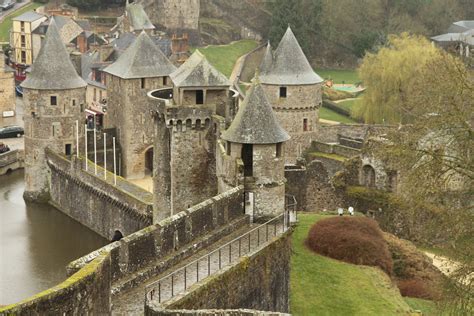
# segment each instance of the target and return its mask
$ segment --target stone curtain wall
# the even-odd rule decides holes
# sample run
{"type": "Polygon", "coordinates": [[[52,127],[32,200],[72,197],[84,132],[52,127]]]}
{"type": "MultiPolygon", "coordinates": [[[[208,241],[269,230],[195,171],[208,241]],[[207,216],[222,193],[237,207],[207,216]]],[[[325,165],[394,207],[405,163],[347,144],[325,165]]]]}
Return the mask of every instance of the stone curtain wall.
{"type": "Polygon", "coordinates": [[[157,312],[149,310],[147,315],[154,316],[154,315],[165,316],[197,316],[195,315],[204,316],[288,316],[292,315],[287,313],[273,312],[261,311],[245,309],[221,310],[212,309],[214,310],[165,310],[157,312]]]}
{"type": "Polygon", "coordinates": [[[111,240],[115,230],[120,230],[124,236],[131,234],[150,225],[152,221],[152,200],[151,193],[148,193],[149,201],[139,199],[105,181],[104,179],[82,170],[81,162],[74,157],[72,162],[57,153],[47,150],[47,158],[51,171],[50,203],[64,213],[106,238],[111,240]]]}
{"type": "MultiPolygon", "coordinates": [[[[289,312],[289,290],[291,243],[291,230],[273,240],[270,244],[257,250],[248,256],[244,257],[237,263],[225,268],[212,277],[205,279],[193,286],[185,293],[174,298],[159,306],[151,305],[145,307],[145,315],[155,316],[176,315],[200,315],[205,315],[199,310],[208,309],[237,309],[241,308],[267,311],[284,312],[289,312]],[[188,310],[184,314],[182,310],[188,310]]],[[[249,314],[237,314],[240,315],[259,315],[257,311],[249,314]]],[[[221,311],[225,315],[232,315],[232,314],[221,311]]]]}
{"type": "Polygon", "coordinates": [[[244,214],[243,197],[243,186],[239,186],[205,201],[186,210],[130,235],[125,237],[119,242],[108,245],[69,264],[67,269],[69,275],[76,272],[102,252],[111,252],[111,266],[112,282],[118,282],[123,278],[129,276],[141,269],[148,267],[151,268],[144,274],[135,276],[134,280],[129,280],[127,284],[121,284],[120,289],[126,289],[147,278],[160,273],[178,263],[190,255],[211,244],[240,227],[249,223],[248,217],[244,214]],[[156,263],[161,258],[167,258],[166,260],[156,263]],[[149,266],[153,263],[157,266],[149,266]]]}
{"type": "Polygon", "coordinates": [[[21,302],[4,307],[0,307],[0,315],[82,315],[86,314],[93,315],[106,315],[110,314],[110,255],[105,253],[100,255],[94,260],[86,265],[76,273],[58,285],[33,296],[21,302]]]}
{"type": "Polygon", "coordinates": [[[21,168],[23,168],[24,162],[24,151],[22,150],[12,150],[5,153],[1,154],[0,155],[0,175],[6,174],[8,171],[12,171],[21,168]]]}

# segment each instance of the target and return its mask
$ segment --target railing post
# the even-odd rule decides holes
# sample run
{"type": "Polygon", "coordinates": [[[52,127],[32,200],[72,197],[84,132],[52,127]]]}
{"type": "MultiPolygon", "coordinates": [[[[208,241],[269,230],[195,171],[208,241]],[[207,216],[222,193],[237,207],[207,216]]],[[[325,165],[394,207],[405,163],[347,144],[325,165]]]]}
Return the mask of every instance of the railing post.
{"type": "Polygon", "coordinates": [[[210,256],[212,253],[209,255],[208,256],[208,276],[210,276],[210,256]]]}
{"type": "Polygon", "coordinates": [[[218,253],[219,251],[219,270],[221,270],[221,249],[220,247],[218,253]]]}
{"type": "Polygon", "coordinates": [[[232,258],[232,252],[231,243],[229,243],[229,264],[233,261],[231,260],[232,258]]]}
{"type": "Polygon", "coordinates": [[[260,244],[260,227],[257,227],[257,248],[260,244]]]}
{"type": "Polygon", "coordinates": [[[268,242],[268,224],[265,224],[266,228],[266,242],[268,242]]]}
{"type": "Polygon", "coordinates": [[[276,236],[277,232],[277,222],[278,221],[274,220],[274,238],[276,236]]]}
{"type": "Polygon", "coordinates": [[[199,282],[199,258],[196,263],[196,270],[197,272],[196,281],[197,279],[196,283],[199,282]]]}
{"type": "Polygon", "coordinates": [[[158,302],[161,303],[161,282],[159,282],[158,285],[158,302]]]}
{"type": "Polygon", "coordinates": [[[250,254],[251,248],[251,232],[249,232],[248,235],[249,235],[248,242],[248,251],[250,254]]]}
{"type": "Polygon", "coordinates": [[[174,274],[172,274],[171,277],[171,298],[174,297],[174,274]]]}
{"type": "Polygon", "coordinates": [[[242,238],[239,238],[239,259],[241,256],[241,242],[242,238]]]}
{"type": "Polygon", "coordinates": [[[184,290],[188,289],[187,288],[187,266],[185,266],[184,269],[184,290]]]}

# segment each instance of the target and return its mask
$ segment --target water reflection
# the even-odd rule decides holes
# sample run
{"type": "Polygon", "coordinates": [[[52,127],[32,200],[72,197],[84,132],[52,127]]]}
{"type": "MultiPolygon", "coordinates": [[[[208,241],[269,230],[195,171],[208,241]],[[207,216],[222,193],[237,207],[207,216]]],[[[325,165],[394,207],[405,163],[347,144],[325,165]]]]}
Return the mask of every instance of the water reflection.
{"type": "Polygon", "coordinates": [[[69,262],[81,256],[106,244],[108,242],[100,236],[48,205],[25,204],[22,196],[24,188],[23,171],[16,171],[9,175],[0,177],[0,305],[14,303],[31,295],[55,285],[64,280],[66,276],[65,267],[69,262]]]}

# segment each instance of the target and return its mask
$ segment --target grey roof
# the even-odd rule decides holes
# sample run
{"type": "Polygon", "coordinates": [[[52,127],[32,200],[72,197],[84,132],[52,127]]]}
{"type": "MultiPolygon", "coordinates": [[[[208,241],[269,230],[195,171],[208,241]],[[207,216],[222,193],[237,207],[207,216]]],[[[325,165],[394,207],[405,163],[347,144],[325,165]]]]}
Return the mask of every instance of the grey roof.
{"type": "Polygon", "coordinates": [[[54,20],[59,30],[59,32],[64,43],[69,43],[76,38],[84,31],[80,25],[78,24],[72,19],[68,17],[60,16],[56,16],[55,15],[54,20]]]}
{"type": "Polygon", "coordinates": [[[134,3],[126,5],[126,13],[127,13],[130,20],[131,25],[134,31],[155,29],[154,25],[151,22],[149,18],[142,5],[134,2],[134,3]]]}
{"type": "Polygon", "coordinates": [[[148,35],[143,31],[137,38],[116,61],[111,65],[104,69],[104,71],[111,74],[124,79],[155,77],[167,76],[177,69],[167,58],[160,49],[156,46],[148,35]]]}
{"type": "Polygon", "coordinates": [[[28,11],[12,19],[12,20],[17,21],[29,22],[33,22],[41,18],[46,17],[34,11],[28,11]]]}
{"type": "Polygon", "coordinates": [[[232,85],[228,78],[211,65],[203,54],[197,50],[196,50],[185,63],[184,63],[174,72],[170,76],[175,86],[180,87],[227,87],[232,85]]]}
{"type": "Polygon", "coordinates": [[[286,141],[291,138],[286,131],[281,127],[276,118],[270,103],[266,97],[263,89],[259,83],[253,83],[229,128],[222,134],[221,138],[230,142],[248,144],[273,144],[286,141]]]}
{"type": "MultiPolygon", "coordinates": [[[[315,84],[323,82],[323,79],[315,73],[308,61],[301,48],[290,27],[289,26],[273,55],[271,66],[270,68],[266,63],[267,69],[262,70],[260,77],[262,83],[270,84],[283,85],[315,84]]],[[[265,58],[269,58],[267,55],[265,58]]]]}
{"type": "Polygon", "coordinates": [[[439,43],[461,42],[470,45],[474,45],[474,29],[461,33],[449,33],[431,37],[432,40],[439,43]]]}
{"type": "Polygon", "coordinates": [[[31,73],[27,77],[25,81],[20,86],[30,89],[49,90],[56,90],[71,89],[85,87],[86,83],[77,73],[69,57],[69,55],[62,41],[54,19],[52,19],[42,46],[38,55],[32,67],[31,73]]]}
{"type": "Polygon", "coordinates": [[[259,67],[260,73],[268,73],[271,69],[272,64],[273,60],[272,49],[269,41],[267,44],[266,50],[261,63],[259,67]]]}
{"type": "Polygon", "coordinates": [[[474,29],[474,20],[470,20],[472,21],[458,21],[451,24],[451,25],[448,29],[447,33],[460,33],[464,32],[468,30],[474,29]]]}

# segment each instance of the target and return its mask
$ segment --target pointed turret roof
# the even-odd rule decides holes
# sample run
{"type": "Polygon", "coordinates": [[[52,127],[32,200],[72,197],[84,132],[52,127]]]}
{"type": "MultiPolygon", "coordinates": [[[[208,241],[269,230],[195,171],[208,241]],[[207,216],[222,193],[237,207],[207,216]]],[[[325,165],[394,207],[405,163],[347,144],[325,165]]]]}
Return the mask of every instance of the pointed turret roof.
{"type": "Polygon", "coordinates": [[[248,144],[273,144],[283,142],[290,139],[288,133],[280,126],[269,102],[260,83],[254,82],[252,85],[229,128],[222,134],[221,138],[230,142],[248,144]]]}
{"type": "MultiPolygon", "coordinates": [[[[279,85],[289,85],[314,84],[323,82],[322,78],[316,74],[309,63],[300,46],[290,27],[289,26],[273,55],[271,67],[268,67],[268,61],[263,60],[267,69],[262,70],[261,81],[262,83],[279,85]]],[[[263,57],[267,58],[267,54],[263,57]]]]}
{"type": "Polygon", "coordinates": [[[203,54],[197,50],[196,50],[185,63],[184,63],[174,72],[170,76],[176,87],[200,87],[204,86],[211,87],[224,87],[231,86],[231,83],[228,78],[211,65],[203,54]]]}
{"type": "Polygon", "coordinates": [[[127,0],[126,7],[126,11],[130,20],[131,28],[132,26],[133,31],[150,30],[156,29],[150,20],[142,4],[135,2],[130,4],[127,0]]]}
{"type": "Polygon", "coordinates": [[[263,75],[269,73],[271,70],[273,59],[272,49],[269,40],[267,43],[266,50],[263,57],[262,61],[259,67],[260,74],[263,75]]]}
{"type": "Polygon", "coordinates": [[[104,69],[104,71],[118,77],[125,79],[131,79],[168,76],[177,69],[154,43],[152,39],[143,31],[137,38],[113,64],[104,69]]]}
{"type": "Polygon", "coordinates": [[[59,90],[81,88],[87,85],[85,81],[78,75],[71,61],[68,53],[63,43],[54,19],[52,19],[42,46],[38,55],[32,66],[31,72],[21,86],[28,89],[49,90],[59,90]]]}

